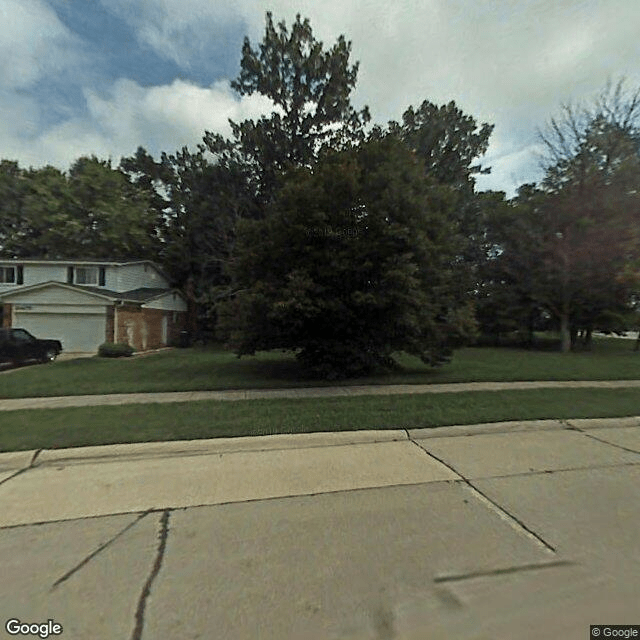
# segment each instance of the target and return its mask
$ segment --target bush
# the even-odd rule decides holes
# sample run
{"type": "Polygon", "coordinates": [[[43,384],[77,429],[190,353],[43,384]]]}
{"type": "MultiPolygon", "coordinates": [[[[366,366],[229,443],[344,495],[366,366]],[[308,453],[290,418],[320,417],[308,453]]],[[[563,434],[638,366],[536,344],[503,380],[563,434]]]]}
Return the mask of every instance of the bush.
{"type": "Polygon", "coordinates": [[[132,355],[134,351],[133,347],[125,343],[103,343],[99,348],[98,355],[102,357],[128,357],[132,355]]]}

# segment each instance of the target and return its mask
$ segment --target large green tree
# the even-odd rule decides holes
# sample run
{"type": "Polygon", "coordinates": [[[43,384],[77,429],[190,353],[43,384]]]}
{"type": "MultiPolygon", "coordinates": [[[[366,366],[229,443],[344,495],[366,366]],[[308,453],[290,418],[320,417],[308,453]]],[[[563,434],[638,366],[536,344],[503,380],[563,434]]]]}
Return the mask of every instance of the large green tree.
{"type": "Polygon", "coordinates": [[[621,321],[625,312],[629,310],[634,292],[638,290],[637,278],[640,252],[638,233],[640,226],[640,90],[630,94],[625,91],[623,81],[614,86],[609,85],[593,104],[583,107],[564,106],[561,117],[552,120],[542,137],[547,149],[547,162],[545,178],[542,185],[545,195],[541,222],[546,233],[544,247],[549,280],[548,305],[560,322],[563,351],[569,351],[577,329],[584,329],[588,337],[594,328],[603,328],[621,321]]]}
{"type": "Polygon", "coordinates": [[[258,201],[262,204],[268,203],[277,185],[278,176],[293,166],[307,166],[312,163],[323,146],[341,147],[363,138],[363,125],[370,121],[367,107],[358,113],[351,104],[350,97],[357,81],[358,63],[350,64],[351,43],[341,36],[331,48],[327,49],[315,37],[308,19],[302,20],[299,14],[289,30],[284,20],[274,25],[272,14],[267,12],[264,38],[256,49],[246,37],[243,45],[240,75],[231,85],[239,95],[260,94],[269,98],[274,104],[274,112],[255,121],[231,122],[233,140],[225,140],[221,136],[207,132],[204,138],[204,147],[224,161],[232,157],[241,157],[252,169],[254,176],[253,184],[258,201]]]}
{"type": "Polygon", "coordinates": [[[190,305],[191,328],[195,329],[198,315],[203,321],[208,313],[213,313],[217,292],[230,282],[224,266],[229,262],[235,244],[236,226],[239,219],[254,216],[254,204],[247,186],[248,169],[237,162],[214,162],[202,148],[192,152],[186,147],[173,154],[163,153],[158,162],[145,149],[139,148],[134,156],[122,159],[121,166],[131,181],[147,193],[159,220],[158,231],[160,237],[159,258],[178,286],[184,288],[190,305]]]}
{"type": "Polygon", "coordinates": [[[401,140],[423,161],[425,174],[428,178],[453,189],[456,197],[456,205],[452,213],[458,232],[458,279],[461,289],[471,292],[477,288],[479,283],[479,267],[484,261],[487,250],[485,239],[487,210],[476,190],[476,175],[489,173],[490,169],[481,165],[481,159],[487,150],[494,126],[487,123],[478,123],[475,118],[463,112],[453,101],[439,106],[425,99],[418,107],[410,106],[404,113],[400,122],[389,121],[387,131],[379,130],[378,134],[395,136],[401,140]]]}
{"type": "Polygon", "coordinates": [[[547,149],[545,177],[540,185],[523,185],[514,199],[507,203],[497,203],[488,219],[488,239],[494,248],[482,270],[484,279],[479,294],[480,319],[484,329],[524,329],[528,326],[530,335],[541,312],[554,321],[561,331],[563,352],[577,345],[577,332],[582,331],[588,346],[593,329],[623,329],[638,290],[640,209],[640,138],[639,134],[640,94],[625,95],[621,83],[613,87],[609,86],[593,104],[581,107],[565,106],[560,116],[551,120],[542,137],[547,149]]]}
{"type": "Polygon", "coordinates": [[[74,253],[99,258],[124,260],[134,258],[157,259],[159,245],[157,232],[158,220],[145,192],[131,183],[121,170],[113,167],[110,160],[101,160],[95,157],[83,157],[76,161],[69,170],[67,180],[71,203],[71,217],[76,228],[70,231],[76,243],[74,253]]]}
{"type": "Polygon", "coordinates": [[[24,216],[23,212],[28,185],[26,173],[15,161],[3,160],[0,163],[0,254],[11,258],[16,249],[17,244],[16,239],[20,236],[24,236],[26,230],[24,226],[24,216]]]}
{"type": "Polygon", "coordinates": [[[356,149],[324,153],[313,168],[301,167],[290,171],[274,199],[266,219],[243,222],[231,275],[236,293],[222,304],[220,328],[239,356],[265,349],[292,349],[302,363],[315,374],[326,378],[364,374],[379,366],[393,366],[392,353],[399,351],[411,353],[434,365],[447,359],[454,345],[475,331],[471,309],[456,296],[452,267],[457,244],[450,220],[455,199],[452,190],[426,178],[423,162],[402,143],[389,137],[365,143],[356,149]]]}
{"type": "Polygon", "coordinates": [[[481,278],[478,293],[478,318],[483,332],[493,335],[497,341],[502,333],[518,332],[522,342],[532,345],[534,338],[534,331],[551,327],[551,319],[559,317],[554,306],[557,292],[554,261],[549,250],[555,248],[556,235],[547,228],[548,196],[536,184],[523,184],[515,197],[507,201],[503,194],[485,194],[484,198],[488,213],[486,220],[487,259],[480,265],[481,278]]]}
{"type": "Polygon", "coordinates": [[[109,259],[156,258],[156,220],[149,208],[145,194],[130,183],[123,173],[111,167],[110,162],[87,157],[76,160],[67,174],[53,167],[23,170],[13,163],[2,163],[4,171],[0,172],[0,187],[8,194],[0,216],[8,222],[2,229],[1,250],[5,256],[50,258],[85,257],[109,259]]]}
{"type": "Polygon", "coordinates": [[[425,173],[440,183],[466,190],[475,186],[475,175],[488,173],[489,169],[479,163],[480,157],[486,153],[494,126],[486,123],[479,125],[473,117],[465,113],[452,101],[445,105],[439,106],[426,100],[418,107],[410,107],[404,112],[401,123],[389,122],[389,132],[403,140],[424,162],[425,173]]]}
{"type": "Polygon", "coordinates": [[[49,166],[38,169],[21,170],[14,165],[15,170],[5,177],[11,185],[12,197],[8,203],[11,208],[15,207],[13,214],[7,216],[8,224],[3,230],[3,254],[10,257],[41,257],[56,258],[68,254],[77,245],[75,236],[81,229],[81,225],[73,217],[72,200],[66,175],[58,169],[49,166]]]}

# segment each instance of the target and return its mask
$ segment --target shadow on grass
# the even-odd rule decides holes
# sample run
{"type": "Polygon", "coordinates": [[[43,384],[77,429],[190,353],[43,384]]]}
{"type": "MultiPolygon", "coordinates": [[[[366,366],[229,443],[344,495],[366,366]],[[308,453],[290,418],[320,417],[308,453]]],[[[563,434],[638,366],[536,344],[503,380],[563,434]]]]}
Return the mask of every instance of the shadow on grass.
{"type": "Polygon", "coordinates": [[[559,337],[551,336],[537,336],[531,341],[515,335],[497,337],[491,336],[480,336],[472,346],[479,348],[492,348],[512,350],[519,350],[547,352],[561,352],[561,346],[562,342],[559,337]]]}
{"type": "Polygon", "coordinates": [[[540,349],[523,349],[515,345],[497,348],[488,346],[463,348],[456,351],[450,363],[434,368],[407,354],[395,354],[400,369],[347,380],[322,380],[309,376],[289,351],[260,352],[255,355],[239,358],[231,352],[212,346],[170,350],[135,359],[82,358],[44,365],[23,367],[1,377],[0,398],[147,392],[285,388],[327,386],[417,384],[541,380],[601,380],[640,379],[640,355],[633,351],[633,340],[594,339],[594,350],[564,354],[553,350],[554,339],[540,339],[540,349]]]}

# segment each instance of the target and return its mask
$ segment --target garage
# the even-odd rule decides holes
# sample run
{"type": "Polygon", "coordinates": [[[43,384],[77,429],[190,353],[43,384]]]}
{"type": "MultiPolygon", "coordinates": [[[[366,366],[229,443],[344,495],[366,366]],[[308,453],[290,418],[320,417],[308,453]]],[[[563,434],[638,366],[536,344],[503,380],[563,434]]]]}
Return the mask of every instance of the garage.
{"type": "Polygon", "coordinates": [[[5,293],[0,292],[0,308],[3,312],[2,325],[8,327],[23,328],[38,338],[60,340],[65,353],[95,353],[104,342],[127,342],[137,350],[142,351],[164,347],[170,342],[175,342],[183,327],[187,305],[180,292],[163,288],[142,287],[122,292],[50,281],[16,289],[5,293]]]}
{"type": "Polygon", "coordinates": [[[108,309],[112,308],[113,299],[108,296],[58,283],[51,282],[24,288],[2,295],[2,302],[10,307],[10,322],[8,326],[25,329],[38,338],[60,340],[66,353],[97,352],[100,345],[106,341],[108,322],[108,309]]]}
{"type": "Polygon", "coordinates": [[[23,328],[39,338],[46,339],[59,339],[62,343],[64,352],[96,352],[101,343],[105,342],[106,322],[106,315],[103,307],[101,314],[78,313],[32,312],[28,310],[21,310],[17,308],[15,313],[13,326],[23,328]]]}

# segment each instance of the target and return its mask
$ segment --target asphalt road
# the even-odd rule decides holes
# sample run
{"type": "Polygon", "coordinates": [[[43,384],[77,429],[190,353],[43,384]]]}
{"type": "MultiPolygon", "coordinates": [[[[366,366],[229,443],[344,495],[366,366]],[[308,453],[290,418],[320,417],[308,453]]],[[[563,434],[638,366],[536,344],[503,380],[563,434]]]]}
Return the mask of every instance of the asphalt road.
{"type": "Polygon", "coordinates": [[[0,603],[3,627],[12,618],[24,624],[48,622],[47,636],[83,640],[261,639],[441,640],[588,639],[590,624],[640,624],[640,418],[614,420],[522,423],[409,431],[359,432],[132,445],[0,455],[0,603]]]}

